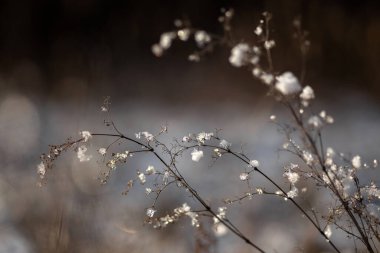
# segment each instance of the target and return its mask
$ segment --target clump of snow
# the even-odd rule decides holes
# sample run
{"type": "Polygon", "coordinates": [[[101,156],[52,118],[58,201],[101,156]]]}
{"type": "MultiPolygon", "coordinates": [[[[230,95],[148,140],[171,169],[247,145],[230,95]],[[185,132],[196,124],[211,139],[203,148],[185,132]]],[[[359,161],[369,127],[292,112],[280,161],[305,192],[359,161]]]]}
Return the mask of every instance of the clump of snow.
{"type": "Polygon", "coordinates": [[[297,93],[301,91],[301,86],[298,80],[294,75],[293,73],[289,72],[285,72],[281,75],[276,77],[276,79],[275,88],[282,94],[286,96],[287,95],[292,95],[297,93]]]}

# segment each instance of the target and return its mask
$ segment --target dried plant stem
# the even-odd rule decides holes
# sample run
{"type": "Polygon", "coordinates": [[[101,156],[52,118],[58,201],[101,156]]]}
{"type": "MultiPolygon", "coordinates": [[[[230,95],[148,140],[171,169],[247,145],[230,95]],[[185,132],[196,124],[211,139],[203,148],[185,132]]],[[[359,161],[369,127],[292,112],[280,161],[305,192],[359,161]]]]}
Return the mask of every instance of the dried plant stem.
{"type": "Polygon", "coordinates": [[[188,189],[191,194],[207,211],[209,213],[221,223],[225,226],[233,233],[243,240],[243,241],[257,250],[259,252],[264,253],[266,252],[254,243],[248,238],[229,221],[226,220],[219,217],[206,202],[197,192],[194,188],[190,186],[183,176],[179,173],[177,169],[175,170],[160,156],[154,148],[148,145],[128,137],[124,135],[119,132],[119,134],[103,134],[95,133],[91,136],[99,136],[118,137],[132,142],[139,145],[144,148],[146,152],[150,152],[169,170],[176,179],[183,184],[186,189],[188,189]]]}
{"type": "MultiPolygon", "coordinates": [[[[329,174],[325,165],[324,160],[321,155],[320,152],[322,153],[325,151],[321,150],[319,153],[317,146],[310,134],[306,129],[304,125],[302,120],[298,117],[296,111],[290,103],[286,103],[286,104],[290,111],[298,127],[301,129],[302,133],[306,138],[314,153],[317,157],[322,170],[326,175],[330,183],[330,188],[335,195],[337,196],[343,207],[357,229],[361,236],[361,240],[365,245],[367,249],[370,253],[375,253],[369,241],[369,239],[365,232],[365,226],[361,227],[355,216],[352,211],[347,201],[343,199],[343,198],[336,187],[334,182],[329,174]]],[[[360,214],[358,218],[361,218],[360,214]]],[[[322,148],[322,143],[321,146],[322,148]]]]}
{"type": "MultiPolygon", "coordinates": [[[[288,198],[295,206],[306,217],[319,232],[329,243],[335,250],[336,252],[340,252],[340,251],[332,241],[326,236],[324,232],[305,210],[293,199],[292,198],[288,198]]],[[[281,187],[262,171],[256,167],[253,167],[254,171],[256,171],[261,175],[280,191],[285,196],[287,196],[287,194],[283,188],[281,187]]],[[[238,154],[228,149],[224,150],[231,154],[246,164],[249,165],[249,161],[238,154]]],[[[203,145],[205,146],[209,146],[214,148],[217,146],[207,145],[203,145]]]]}
{"type": "MultiPolygon", "coordinates": [[[[173,175],[179,182],[183,184],[186,189],[188,189],[191,194],[206,210],[210,214],[217,219],[224,225],[233,233],[239,237],[248,244],[253,247],[260,252],[266,252],[259,247],[250,240],[235,226],[229,221],[220,218],[197,192],[193,187],[191,187],[184,177],[180,173],[176,167],[172,168],[157,152],[154,148],[148,145],[128,137],[118,132],[118,134],[100,134],[94,133],[93,136],[105,136],[122,138],[132,142],[139,145],[145,149],[144,151],[153,153],[153,154],[173,175]]],[[[296,208],[300,210],[303,215],[307,218],[318,231],[334,249],[336,252],[340,253],[340,251],[332,241],[327,237],[322,229],[318,225],[310,216],[296,201],[291,198],[288,199],[294,204],[296,208]]],[[[215,145],[203,144],[203,147],[215,148],[219,148],[224,151],[231,154],[249,166],[249,160],[232,151],[228,149],[221,148],[215,145]]],[[[288,194],[281,187],[262,171],[256,167],[252,168],[261,175],[279,190],[280,190],[285,197],[288,194]]],[[[196,147],[194,146],[184,147],[183,151],[196,147]]]]}

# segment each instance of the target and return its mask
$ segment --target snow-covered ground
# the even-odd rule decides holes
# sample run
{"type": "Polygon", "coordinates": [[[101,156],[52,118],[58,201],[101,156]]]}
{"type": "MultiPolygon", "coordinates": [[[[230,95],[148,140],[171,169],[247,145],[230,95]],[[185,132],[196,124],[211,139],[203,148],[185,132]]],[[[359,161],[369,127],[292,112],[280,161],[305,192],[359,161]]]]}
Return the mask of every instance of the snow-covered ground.
{"type": "MultiPolygon", "coordinates": [[[[49,176],[48,184],[41,188],[36,186],[38,179],[36,171],[39,154],[48,150],[47,144],[58,144],[71,136],[77,138],[80,130],[88,130],[92,132],[110,132],[103,124],[105,115],[100,112],[100,104],[90,100],[79,104],[47,102],[36,103],[25,95],[12,93],[0,100],[0,215],[0,252],[112,252],[143,252],[191,252],[194,248],[194,235],[188,219],[161,231],[154,230],[149,226],[142,226],[146,208],[154,201],[145,196],[144,187],[138,186],[127,196],[121,196],[130,177],[135,176],[136,170],[145,168],[149,165],[160,167],[160,163],[151,156],[137,156],[114,172],[108,184],[102,187],[97,179],[101,165],[96,161],[102,159],[95,154],[97,148],[111,142],[103,138],[93,139],[88,150],[95,158],[88,162],[79,163],[74,152],[68,152],[58,160],[54,170],[49,176]]],[[[262,170],[278,182],[284,183],[282,167],[290,160],[299,161],[282,152],[277,152],[285,139],[269,119],[274,113],[279,121],[287,121],[289,114],[267,97],[252,100],[252,105],[248,107],[228,100],[219,103],[167,106],[158,102],[113,100],[111,114],[120,131],[131,136],[140,131],[159,132],[161,125],[167,124],[169,132],[161,138],[170,143],[174,137],[181,138],[189,133],[210,132],[221,128],[221,136],[232,144],[232,149],[240,150],[242,145],[249,156],[260,161],[262,170]]],[[[328,251],[328,244],[323,241],[297,210],[284,201],[264,196],[227,208],[228,217],[256,243],[264,248],[280,252],[296,252],[298,247],[313,246],[328,251]]],[[[336,151],[354,155],[358,154],[367,162],[379,157],[380,137],[380,106],[365,94],[348,91],[345,95],[328,97],[314,107],[316,111],[324,109],[335,117],[335,123],[324,130],[325,146],[332,146],[336,151]]],[[[230,158],[224,157],[211,166],[211,153],[206,152],[200,163],[192,162],[190,152],[184,155],[180,170],[201,195],[215,207],[223,205],[222,199],[243,194],[245,187],[238,178],[245,166],[230,158]]],[[[157,215],[162,215],[185,202],[195,206],[195,200],[186,197],[186,193],[174,187],[161,198],[157,215]]],[[[250,252],[248,247],[233,235],[227,234],[218,240],[219,252],[250,252]]],[[[369,177],[379,179],[379,170],[368,170],[369,177]]],[[[254,187],[267,186],[261,178],[255,178],[254,187]]],[[[316,194],[311,194],[310,204],[326,201],[326,199],[315,199],[316,194]]],[[[343,248],[344,237],[333,234],[343,248]]]]}

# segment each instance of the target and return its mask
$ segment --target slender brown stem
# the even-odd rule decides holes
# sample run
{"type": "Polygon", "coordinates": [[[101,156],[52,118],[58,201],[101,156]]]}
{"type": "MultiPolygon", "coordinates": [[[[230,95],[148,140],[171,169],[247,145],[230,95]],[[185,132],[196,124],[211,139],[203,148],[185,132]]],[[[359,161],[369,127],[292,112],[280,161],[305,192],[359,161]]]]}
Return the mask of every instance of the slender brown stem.
{"type": "Polygon", "coordinates": [[[179,177],[172,169],[154,149],[151,152],[155,155],[158,160],[160,160],[163,165],[169,170],[170,170],[177,179],[178,180],[184,184],[184,185],[189,191],[200,203],[208,212],[212,214],[212,216],[216,218],[232,232],[243,240],[248,244],[250,245],[260,252],[265,253],[265,251],[263,250],[255,244],[245,236],[238,230],[237,231],[236,227],[232,226],[223,219],[218,216],[204,200],[200,196],[188,183],[183,177],[179,177]]]}
{"type": "MultiPolygon", "coordinates": [[[[360,226],[352,211],[349,206],[348,202],[345,200],[343,198],[336,187],[334,182],[328,172],[321,155],[320,154],[317,147],[315,142],[309,133],[304,126],[303,122],[297,115],[294,109],[290,103],[286,103],[292,114],[297,124],[308,141],[311,146],[313,151],[317,157],[322,170],[326,175],[330,183],[330,188],[335,195],[336,195],[343,206],[346,212],[354,224],[356,228],[360,234],[367,249],[370,253],[374,252],[368,238],[363,230],[366,228],[360,226]]],[[[323,150],[319,151],[323,154],[323,150]]]]}
{"type": "Polygon", "coordinates": [[[108,134],[96,133],[92,136],[102,136],[117,137],[122,138],[128,140],[145,148],[146,148],[146,151],[153,153],[156,158],[172,173],[174,177],[186,187],[189,191],[209,213],[225,226],[233,233],[242,239],[243,241],[251,246],[261,253],[265,253],[266,252],[254,243],[241,232],[230,222],[223,219],[219,217],[205,201],[196,191],[185,179],[185,178],[178,174],[178,170],[174,171],[156,151],[153,147],[128,137],[120,133],[118,134],[108,134]]]}
{"type": "MultiPolygon", "coordinates": [[[[322,229],[318,225],[310,216],[294,199],[290,198],[289,199],[302,213],[313,225],[318,231],[329,243],[335,250],[335,251],[339,253],[340,251],[332,241],[327,237],[322,229]]],[[[205,147],[214,148],[218,148],[226,152],[231,154],[246,164],[249,165],[249,160],[245,155],[241,156],[238,154],[229,149],[222,148],[214,145],[204,144],[201,146],[205,147]]],[[[256,167],[252,168],[260,174],[273,185],[278,189],[281,191],[284,196],[287,196],[287,194],[283,188],[281,187],[262,171],[256,167]]],[[[183,148],[187,150],[195,147],[199,145],[194,145],[192,146],[185,147],[183,148]]]]}
{"type": "MultiPolygon", "coordinates": [[[[319,232],[329,243],[335,250],[336,252],[340,252],[340,251],[330,239],[326,236],[324,232],[318,225],[310,216],[294,199],[290,198],[288,198],[302,213],[313,225],[319,232]]],[[[285,195],[283,196],[287,196],[287,193],[275,182],[268,176],[262,171],[256,167],[254,167],[255,172],[256,171],[266,179],[279,190],[285,195]]],[[[247,164],[250,162],[246,160],[237,154],[233,152],[230,150],[226,151],[233,155],[242,161],[247,164]]]]}

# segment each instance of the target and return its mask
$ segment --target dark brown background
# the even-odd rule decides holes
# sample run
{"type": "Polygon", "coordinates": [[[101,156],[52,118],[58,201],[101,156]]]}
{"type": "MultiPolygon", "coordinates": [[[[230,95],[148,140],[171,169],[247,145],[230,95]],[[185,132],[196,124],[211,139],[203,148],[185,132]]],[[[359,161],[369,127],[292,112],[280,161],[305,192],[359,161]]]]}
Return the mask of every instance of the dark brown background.
{"type": "Polygon", "coordinates": [[[176,103],[191,95],[202,100],[214,100],[211,96],[199,97],[198,89],[217,90],[217,94],[223,96],[228,95],[234,99],[246,98],[244,94],[260,90],[259,85],[254,85],[250,75],[230,67],[225,59],[229,52],[224,49],[219,49],[202,64],[193,64],[186,61],[186,57],[193,49],[192,45],[177,43],[164,59],[155,59],[150,52],[150,46],[157,41],[161,33],[173,28],[173,20],[177,18],[188,17],[195,26],[217,33],[220,29],[217,19],[221,7],[233,7],[236,11],[236,17],[234,21],[237,36],[249,41],[252,37],[252,32],[260,17],[261,11],[268,10],[274,14],[272,30],[277,46],[274,51],[275,65],[278,71],[289,69],[297,73],[299,69],[299,55],[291,37],[293,17],[301,15],[305,28],[311,32],[310,38],[312,45],[308,63],[309,72],[306,81],[313,86],[321,86],[329,89],[333,86],[349,86],[359,88],[368,92],[375,96],[379,95],[380,65],[380,10],[378,1],[277,1],[133,1],[67,0],[57,1],[43,0],[17,1],[5,0],[0,3],[0,86],[2,90],[20,91],[49,98],[66,100],[84,95],[98,98],[105,94],[116,96],[122,94],[122,98],[144,99],[153,97],[163,102],[176,103]],[[210,79],[206,73],[210,74],[220,72],[219,77],[210,79]],[[236,89],[232,90],[232,84],[236,89]]]}

